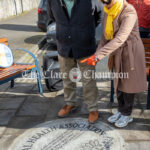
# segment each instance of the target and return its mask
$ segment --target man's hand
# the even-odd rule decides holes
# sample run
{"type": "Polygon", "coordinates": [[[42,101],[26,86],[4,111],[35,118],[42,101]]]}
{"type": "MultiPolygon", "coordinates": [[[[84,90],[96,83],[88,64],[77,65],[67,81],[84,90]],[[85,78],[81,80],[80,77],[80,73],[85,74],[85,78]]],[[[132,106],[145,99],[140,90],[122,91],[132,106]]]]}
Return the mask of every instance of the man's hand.
{"type": "Polygon", "coordinates": [[[87,64],[92,66],[96,66],[96,65],[99,60],[96,56],[95,54],[91,56],[90,57],[85,59],[79,62],[82,63],[87,63],[87,64]]]}

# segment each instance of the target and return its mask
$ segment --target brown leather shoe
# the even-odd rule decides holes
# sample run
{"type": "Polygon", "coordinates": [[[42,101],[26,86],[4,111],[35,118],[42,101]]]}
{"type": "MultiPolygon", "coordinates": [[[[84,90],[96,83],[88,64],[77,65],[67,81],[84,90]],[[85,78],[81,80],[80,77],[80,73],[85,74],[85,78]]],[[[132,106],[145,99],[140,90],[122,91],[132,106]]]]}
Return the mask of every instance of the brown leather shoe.
{"type": "Polygon", "coordinates": [[[89,117],[88,120],[90,123],[95,123],[98,119],[98,111],[93,111],[89,113],[89,117]]]}
{"type": "Polygon", "coordinates": [[[75,106],[73,106],[65,105],[58,113],[59,118],[60,117],[64,117],[67,116],[70,112],[70,111],[75,109],[75,106]]]}

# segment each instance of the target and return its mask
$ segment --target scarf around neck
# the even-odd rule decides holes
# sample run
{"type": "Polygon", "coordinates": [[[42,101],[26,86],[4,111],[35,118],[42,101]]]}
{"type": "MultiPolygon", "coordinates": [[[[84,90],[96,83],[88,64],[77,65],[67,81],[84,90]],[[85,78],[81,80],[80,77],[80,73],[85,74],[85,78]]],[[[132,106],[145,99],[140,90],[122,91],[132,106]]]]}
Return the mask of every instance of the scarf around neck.
{"type": "Polygon", "coordinates": [[[107,15],[107,18],[105,30],[105,36],[106,40],[110,40],[113,39],[113,32],[114,34],[113,23],[114,19],[118,16],[121,11],[122,10],[124,1],[123,0],[119,0],[109,9],[104,6],[104,10],[107,15]]]}

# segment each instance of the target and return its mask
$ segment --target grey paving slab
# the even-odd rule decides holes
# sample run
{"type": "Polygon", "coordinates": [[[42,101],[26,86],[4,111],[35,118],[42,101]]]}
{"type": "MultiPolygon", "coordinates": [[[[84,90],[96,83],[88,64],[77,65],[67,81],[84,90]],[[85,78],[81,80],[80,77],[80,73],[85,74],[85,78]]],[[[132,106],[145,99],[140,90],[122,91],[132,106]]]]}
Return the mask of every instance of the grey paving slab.
{"type": "Polygon", "coordinates": [[[20,109],[18,113],[17,112],[17,116],[41,116],[46,115],[47,112],[49,108],[49,105],[46,103],[25,103],[20,109]]]}
{"type": "Polygon", "coordinates": [[[26,99],[26,103],[49,103],[54,100],[54,98],[48,97],[37,95],[35,96],[30,96],[26,99]]]}
{"type": "Polygon", "coordinates": [[[77,98],[83,98],[83,88],[81,87],[77,87],[76,92],[76,94],[77,98]]]}
{"type": "Polygon", "coordinates": [[[57,118],[58,114],[57,116],[59,110],[65,105],[64,99],[63,96],[57,96],[54,100],[50,101],[49,109],[48,110],[45,121],[53,120],[53,119],[57,118]]]}
{"type": "Polygon", "coordinates": [[[10,83],[8,81],[7,83],[0,85],[0,94],[1,94],[5,91],[7,90],[10,85],[10,83]]]}
{"type": "Polygon", "coordinates": [[[8,125],[8,124],[11,119],[15,114],[16,110],[0,110],[0,125],[8,125]]]}
{"type": "Polygon", "coordinates": [[[13,88],[9,88],[7,91],[8,92],[13,93],[17,92],[15,93],[30,93],[31,92],[34,85],[35,84],[30,83],[32,84],[17,83],[19,82],[15,83],[15,86],[13,88]]]}
{"type": "Polygon", "coordinates": [[[16,137],[17,139],[17,136],[9,135],[5,135],[1,137],[0,140],[0,150],[8,150],[8,149],[11,144],[15,139],[16,137]]]}
{"type": "Polygon", "coordinates": [[[80,116],[80,114],[84,115],[89,114],[89,112],[87,108],[87,106],[84,102],[83,99],[80,99],[79,101],[80,103],[79,108],[77,112],[77,114],[79,114],[80,116]]]}
{"type": "Polygon", "coordinates": [[[126,141],[150,141],[150,132],[148,131],[144,131],[136,129],[138,130],[132,130],[132,128],[129,129],[131,130],[124,130],[126,129],[118,130],[122,136],[126,141]]]}
{"type": "Polygon", "coordinates": [[[104,89],[99,89],[98,94],[99,94],[99,98],[101,101],[104,97],[104,100],[109,101],[110,97],[110,91],[106,91],[106,89],[102,88],[104,89]]]}
{"type": "Polygon", "coordinates": [[[28,84],[16,83],[14,88],[8,88],[8,90],[2,93],[0,93],[0,97],[2,98],[6,98],[10,97],[12,98],[21,97],[25,97],[30,95],[28,94],[32,94],[31,91],[32,93],[32,89],[34,85],[35,84],[28,84]]]}
{"type": "MultiPolygon", "coordinates": [[[[44,80],[42,83],[42,86],[44,93],[48,93],[49,91],[46,87],[44,80]]],[[[34,88],[32,90],[34,93],[38,91],[38,86],[34,86],[34,88]]]]}
{"type": "Polygon", "coordinates": [[[0,126],[0,137],[1,137],[6,129],[6,127],[2,126],[0,126]]]}
{"type": "Polygon", "coordinates": [[[150,150],[150,141],[131,141],[133,142],[128,142],[128,146],[129,150],[150,150]]]}
{"type": "Polygon", "coordinates": [[[111,109],[112,108],[112,104],[108,101],[104,101],[100,100],[98,102],[98,107],[100,111],[103,110],[107,109],[111,109]]]}
{"type": "Polygon", "coordinates": [[[21,105],[25,98],[19,98],[15,97],[17,98],[0,98],[0,109],[18,109],[20,105],[21,105]]]}
{"type": "Polygon", "coordinates": [[[4,134],[7,135],[17,135],[22,134],[25,130],[33,127],[39,124],[44,122],[45,118],[45,116],[42,117],[42,116],[38,117],[14,117],[13,120],[11,120],[4,134]]]}

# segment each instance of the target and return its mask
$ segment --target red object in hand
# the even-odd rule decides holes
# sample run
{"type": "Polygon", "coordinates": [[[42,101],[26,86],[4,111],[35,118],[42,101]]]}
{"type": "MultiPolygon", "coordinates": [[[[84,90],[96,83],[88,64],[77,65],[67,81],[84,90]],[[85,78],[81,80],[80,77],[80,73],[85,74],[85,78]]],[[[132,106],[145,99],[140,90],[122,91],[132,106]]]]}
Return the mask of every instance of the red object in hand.
{"type": "Polygon", "coordinates": [[[90,57],[85,59],[79,62],[82,63],[87,63],[87,64],[92,66],[96,66],[96,65],[98,61],[98,60],[95,59],[96,55],[95,54],[91,56],[90,57]]]}

